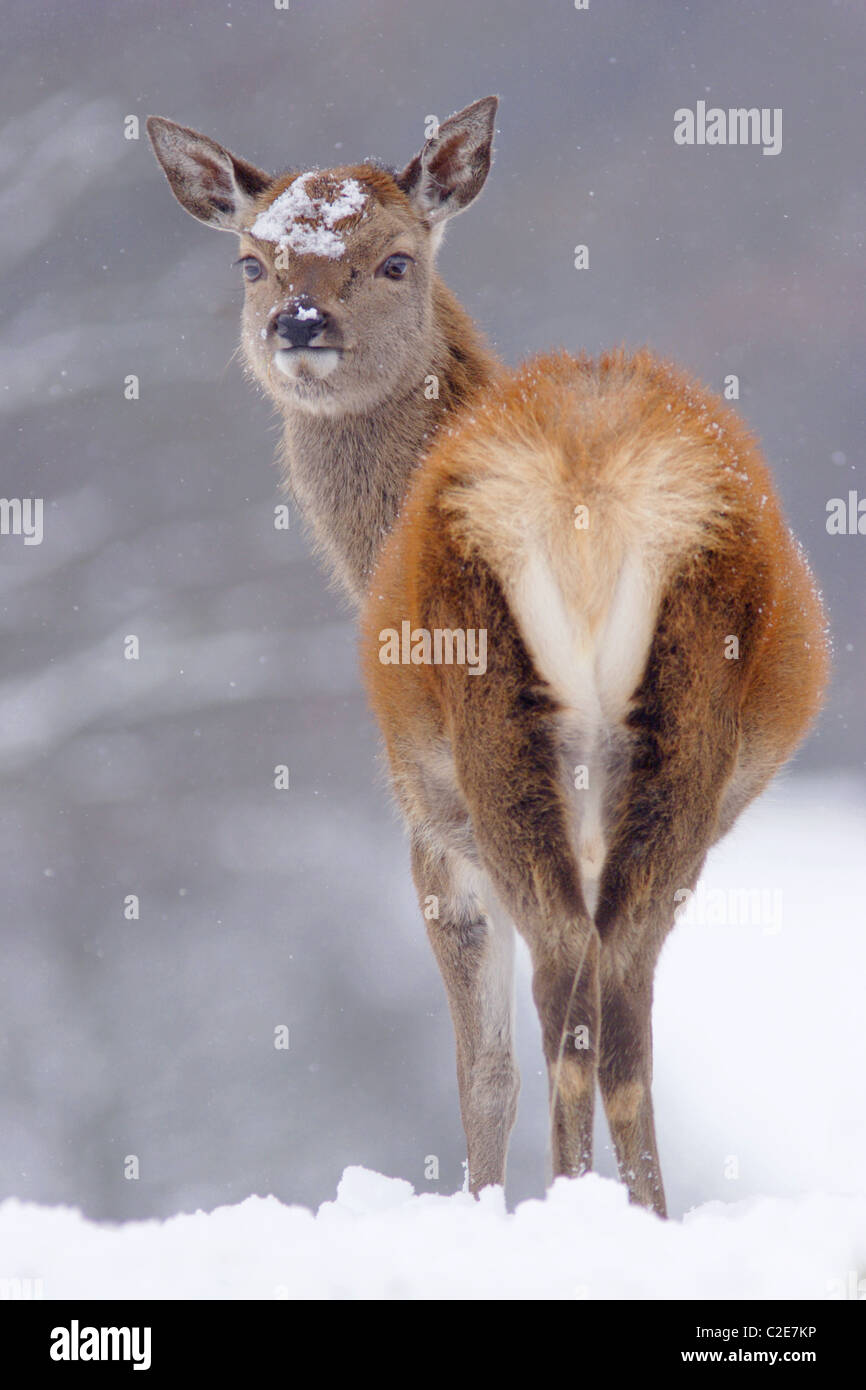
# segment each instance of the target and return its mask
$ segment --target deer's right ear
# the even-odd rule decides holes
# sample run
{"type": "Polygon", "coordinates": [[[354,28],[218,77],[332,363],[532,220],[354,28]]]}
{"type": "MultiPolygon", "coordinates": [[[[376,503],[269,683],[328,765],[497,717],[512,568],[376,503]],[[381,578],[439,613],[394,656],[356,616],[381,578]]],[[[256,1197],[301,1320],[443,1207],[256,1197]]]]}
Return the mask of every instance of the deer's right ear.
{"type": "Polygon", "coordinates": [[[499,98],[491,95],[475,102],[443,122],[422,149],[395,180],[421,213],[434,227],[467,208],[479,194],[485,182],[491,166],[495,118],[499,98]]]}
{"type": "Polygon", "coordinates": [[[234,155],[204,135],[160,117],[150,116],[145,124],[156,156],[165,173],[175,197],[190,214],[205,224],[219,229],[238,232],[248,223],[255,210],[255,198],[273,182],[268,174],[234,155]]]}

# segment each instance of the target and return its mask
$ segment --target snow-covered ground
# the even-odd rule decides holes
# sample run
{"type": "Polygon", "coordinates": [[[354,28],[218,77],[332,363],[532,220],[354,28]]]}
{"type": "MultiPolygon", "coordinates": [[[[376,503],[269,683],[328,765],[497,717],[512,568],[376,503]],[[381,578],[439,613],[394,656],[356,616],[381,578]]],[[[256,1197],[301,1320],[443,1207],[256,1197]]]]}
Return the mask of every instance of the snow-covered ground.
{"type": "Polygon", "coordinates": [[[629,1205],[621,1185],[601,1176],[555,1184],[543,1201],[527,1200],[508,1212],[501,1191],[488,1191],[477,1204],[467,1195],[415,1194],[409,1183],[354,1167],[346,1169],[335,1199],[312,1211],[259,1196],[211,1211],[115,1226],[92,1223],[70,1208],[45,1208],[11,1199],[0,1205],[0,1279],[30,1281],[7,1289],[64,1297],[247,1298],[866,1298],[866,1125],[863,1006],[866,953],[862,891],[866,821],[860,789],[854,783],[791,781],[773,789],[711,857],[699,890],[665,949],[658,975],[655,1016],[657,1116],[673,1210],[693,1209],[666,1224],[629,1205]]]}
{"type": "Polygon", "coordinates": [[[821,1196],[706,1204],[681,1222],[664,1222],[630,1206],[622,1186],[594,1175],[575,1183],[560,1178],[543,1201],[527,1200],[511,1215],[505,1210],[501,1189],[489,1189],[478,1204],[469,1195],[414,1195],[410,1184],[352,1167],[345,1172],[335,1201],[323,1204],[315,1215],[304,1208],[283,1206],[274,1198],[256,1198],[211,1212],[112,1227],[86,1222],[76,1211],[5,1203],[0,1214],[0,1248],[24,1278],[41,1279],[45,1298],[458,1298],[808,1298],[850,1297],[866,1267],[866,1197],[821,1196]]]}

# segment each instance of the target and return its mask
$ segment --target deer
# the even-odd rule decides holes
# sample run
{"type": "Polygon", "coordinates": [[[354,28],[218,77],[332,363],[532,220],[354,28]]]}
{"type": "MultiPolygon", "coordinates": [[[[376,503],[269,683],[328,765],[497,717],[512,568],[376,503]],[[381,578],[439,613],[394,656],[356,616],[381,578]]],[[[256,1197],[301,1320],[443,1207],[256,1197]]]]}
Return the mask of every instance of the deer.
{"type": "Polygon", "coordinates": [[[362,669],[406,828],[419,904],[451,1009],[470,1192],[502,1184],[520,1087],[514,1040],[516,932],[527,943],[548,1079],[551,1176],[577,1177],[592,1169],[595,1092],[601,1097],[621,1179],[633,1204],[667,1215],[652,1103],[652,1004],[655,967],[684,895],[694,889],[708,852],[801,744],[821,707],[828,676],[829,645],[822,601],[804,554],[790,532],[757,442],[731,405],[648,348],[590,356],[557,350],[510,369],[499,359],[435,269],[445,224],[477,201],[491,168],[498,98],[489,95],[441,122],[402,171],[373,161],[270,175],[201,134],[160,117],[148,118],[149,139],[176,198],[200,223],[236,234],[245,289],[241,341],[246,367],[281,413],[281,469],[328,570],[358,615],[362,669]]]}

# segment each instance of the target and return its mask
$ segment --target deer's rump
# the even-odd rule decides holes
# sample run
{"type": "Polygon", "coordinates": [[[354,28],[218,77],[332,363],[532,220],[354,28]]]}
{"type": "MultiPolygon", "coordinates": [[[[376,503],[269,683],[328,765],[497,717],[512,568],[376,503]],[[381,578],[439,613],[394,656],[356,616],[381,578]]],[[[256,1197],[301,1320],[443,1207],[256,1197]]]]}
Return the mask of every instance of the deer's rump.
{"type": "MultiPolygon", "coordinates": [[[[809,571],[782,518],[768,470],[741,419],[716,396],[646,351],[630,356],[620,352],[595,360],[560,353],[534,360],[481,393],[425,460],[373,580],[365,620],[364,661],[374,685],[381,685],[378,632],[407,620],[413,630],[470,628],[485,619],[470,595],[481,571],[489,572],[502,603],[508,606],[536,670],[559,704],[589,718],[620,716],[645,667],[664,594],[694,571],[697,584],[702,558],[713,553],[729,586],[715,595],[717,611],[734,625],[746,585],[763,600],[761,621],[751,623],[750,649],[736,656],[751,667],[775,639],[789,659],[813,628],[819,605],[809,571]],[[467,582],[457,582],[455,563],[467,582]]],[[[823,683],[822,653],[815,650],[813,685],[823,683]]],[[[417,674],[429,684],[431,675],[422,662],[417,674]]],[[[488,639],[488,663],[497,664],[488,639]]]]}
{"type": "MultiPolygon", "coordinates": [[[[709,712],[721,710],[737,748],[713,832],[720,834],[793,751],[819,707],[827,673],[821,609],[809,570],[781,515],[770,476],[754,441],[736,414],[714,395],[646,352],[592,360],[559,354],[532,361],[478,396],[424,461],[372,582],[361,639],[366,676],[404,806],[427,819],[446,804],[444,820],[459,826],[460,792],[448,753],[468,702],[505,735],[528,702],[535,702],[548,729],[553,718],[560,766],[551,778],[569,796],[583,768],[588,786],[573,801],[574,848],[584,880],[596,885],[602,873],[618,790],[646,749],[649,725],[663,726],[669,739],[693,738],[695,763],[703,757],[695,699],[709,712]],[[486,633],[485,672],[437,656],[431,637],[441,632],[486,633]],[[431,634],[430,658],[382,662],[382,633],[431,634]],[[673,653],[681,671],[675,679],[662,679],[673,653]]],[[[540,756],[538,748],[526,746],[524,761],[540,756]]]]}

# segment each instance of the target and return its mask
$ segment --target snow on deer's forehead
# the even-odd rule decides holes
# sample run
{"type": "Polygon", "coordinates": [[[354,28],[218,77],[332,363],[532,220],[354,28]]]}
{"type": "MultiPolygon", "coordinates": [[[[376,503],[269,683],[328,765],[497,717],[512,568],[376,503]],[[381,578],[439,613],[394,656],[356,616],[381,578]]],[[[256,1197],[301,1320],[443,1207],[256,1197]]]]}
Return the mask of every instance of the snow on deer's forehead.
{"type": "Polygon", "coordinates": [[[368,197],[360,183],[351,178],[336,181],[309,171],[301,175],[265,209],[258,214],[250,229],[252,236],[275,243],[281,248],[290,248],[298,254],[314,255],[334,259],[342,257],[346,249],[342,231],[335,229],[338,222],[364,213],[368,197]],[[316,180],[322,192],[314,193],[308,186],[309,180],[316,180]]]}

